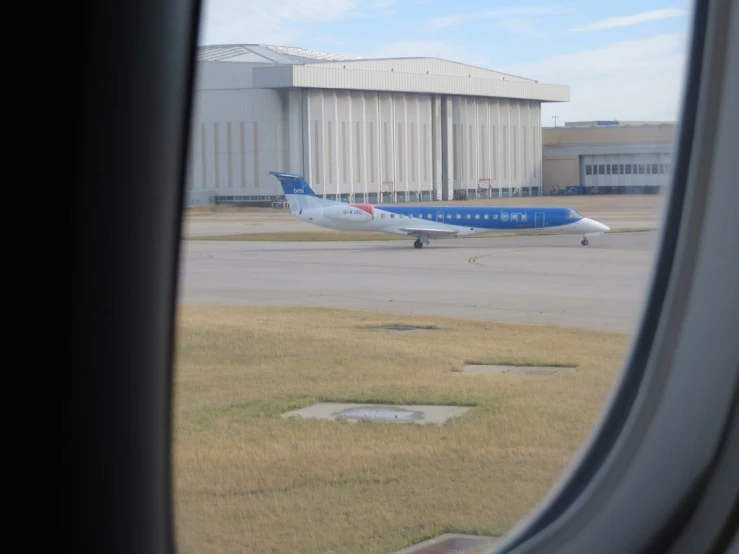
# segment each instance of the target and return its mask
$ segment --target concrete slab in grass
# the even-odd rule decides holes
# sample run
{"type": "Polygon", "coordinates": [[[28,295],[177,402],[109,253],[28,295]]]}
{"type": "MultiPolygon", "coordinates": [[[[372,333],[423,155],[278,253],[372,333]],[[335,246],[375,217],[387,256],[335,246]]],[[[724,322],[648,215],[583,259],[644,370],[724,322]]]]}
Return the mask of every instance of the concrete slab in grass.
{"type": "Polygon", "coordinates": [[[412,546],[403,549],[392,554],[458,554],[477,553],[498,543],[502,539],[499,537],[483,536],[447,533],[412,546]]]}
{"type": "Polygon", "coordinates": [[[308,407],[283,414],[282,417],[294,417],[313,418],[333,420],[346,420],[351,422],[364,421],[371,421],[401,423],[437,424],[445,423],[450,419],[468,411],[470,407],[435,405],[389,405],[346,403],[320,403],[308,407]]]}
{"type": "Polygon", "coordinates": [[[501,375],[508,374],[541,377],[550,377],[571,370],[574,366],[561,367],[551,366],[525,366],[503,365],[473,364],[467,364],[462,369],[461,373],[467,375],[501,375]]]}

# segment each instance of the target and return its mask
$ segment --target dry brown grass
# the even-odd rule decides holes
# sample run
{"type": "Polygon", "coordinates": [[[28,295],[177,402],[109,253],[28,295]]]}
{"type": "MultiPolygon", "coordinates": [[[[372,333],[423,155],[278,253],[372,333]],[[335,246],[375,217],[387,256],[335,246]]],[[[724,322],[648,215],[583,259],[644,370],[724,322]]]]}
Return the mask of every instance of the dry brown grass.
{"type": "Polygon", "coordinates": [[[587,436],[616,377],[629,337],[593,331],[307,308],[181,306],[175,382],[175,439],[174,454],[177,538],[180,552],[385,554],[444,532],[502,534],[530,511],[548,491],[587,436]],[[282,419],[280,414],[324,400],[361,402],[475,405],[471,411],[443,426],[282,419]],[[518,376],[467,376],[455,372],[469,359],[506,362],[578,364],[576,369],[554,378],[540,379],[518,376]],[[387,333],[365,328],[382,324],[419,324],[439,327],[425,332],[387,333]]]}

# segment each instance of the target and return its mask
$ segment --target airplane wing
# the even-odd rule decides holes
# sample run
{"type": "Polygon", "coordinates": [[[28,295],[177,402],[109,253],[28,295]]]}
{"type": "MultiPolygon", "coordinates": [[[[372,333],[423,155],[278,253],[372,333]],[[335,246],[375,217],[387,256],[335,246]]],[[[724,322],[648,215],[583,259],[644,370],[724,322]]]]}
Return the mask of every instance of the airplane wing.
{"type": "Polygon", "coordinates": [[[403,227],[397,229],[398,234],[404,234],[408,236],[419,236],[423,235],[429,238],[458,235],[459,231],[455,229],[447,229],[416,227],[403,227]]]}

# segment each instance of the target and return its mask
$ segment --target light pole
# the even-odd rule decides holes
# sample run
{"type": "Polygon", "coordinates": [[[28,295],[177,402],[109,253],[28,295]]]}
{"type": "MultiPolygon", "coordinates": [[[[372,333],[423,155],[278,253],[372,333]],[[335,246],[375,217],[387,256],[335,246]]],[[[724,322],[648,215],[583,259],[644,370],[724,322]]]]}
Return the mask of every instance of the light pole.
{"type": "Polygon", "coordinates": [[[557,124],[557,120],[559,116],[552,116],[554,120],[554,125],[556,128],[557,124]]]}

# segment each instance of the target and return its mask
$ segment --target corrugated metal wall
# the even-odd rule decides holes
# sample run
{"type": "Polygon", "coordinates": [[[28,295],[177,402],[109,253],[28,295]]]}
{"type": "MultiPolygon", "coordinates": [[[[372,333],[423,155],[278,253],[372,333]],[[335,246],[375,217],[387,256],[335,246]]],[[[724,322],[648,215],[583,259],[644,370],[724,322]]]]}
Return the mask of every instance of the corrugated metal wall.
{"type": "Polygon", "coordinates": [[[542,172],[540,106],[538,102],[482,98],[454,97],[453,102],[453,132],[454,166],[452,172],[454,189],[464,189],[470,191],[479,187],[491,189],[495,193],[507,196],[517,191],[522,194],[540,194],[542,172]]]}
{"type": "Polygon", "coordinates": [[[271,90],[225,90],[221,91],[199,91],[193,122],[189,170],[187,184],[190,189],[209,189],[219,196],[274,196],[282,193],[278,183],[268,175],[268,171],[280,168],[286,158],[288,143],[285,136],[285,128],[289,123],[281,95],[271,90]]]}
{"type": "Polygon", "coordinates": [[[294,87],[314,88],[321,90],[333,89],[352,90],[378,90],[392,92],[461,95],[492,98],[501,97],[528,100],[569,101],[569,86],[537,83],[533,81],[510,78],[499,78],[481,77],[457,75],[445,75],[441,77],[435,74],[397,71],[393,67],[389,70],[350,69],[347,61],[347,69],[333,64],[318,64],[289,66],[286,68],[255,68],[255,82],[260,86],[283,86],[288,83],[294,87]],[[292,79],[287,74],[288,68],[292,71],[292,79]]]}
{"type": "Polygon", "coordinates": [[[413,95],[351,91],[310,90],[303,93],[307,96],[308,113],[304,114],[305,123],[311,130],[304,171],[317,193],[328,195],[352,194],[375,198],[382,192],[413,192],[415,196],[423,190],[428,196],[433,189],[431,142],[432,124],[431,99],[430,95],[413,95]]]}
{"type": "Polygon", "coordinates": [[[200,90],[195,111],[188,188],[194,191],[207,189],[219,196],[264,197],[282,195],[278,182],[267,174],[271,169],[303,173],[317,193],[330,197],[377,202],[452,199],[455,190],[463,189],[474,196],[481,187],[485,195],[539,194],[541,190],[541,148],[540,103],[535,101],[422,94],[314,89],[200,90]],[[449,117],[448,124],[441,125],[444,113],[449,117]]]}
{"type": "Polygon", "coordinates": [[[444,137],[440,118],[432,118],[433,96],[399,93],[321,90],[304,91],[308,98],[309,114],[306,123],[312,130],[304,171],[319,194],[332,195],[355,194],[372,201],[381,192],[383,200],[450,199],[454,190],[463,189],[474,195],[481,186],[486,195],[536,194],[540,193],[542,164],[541,149],[540,107],[538,102],[462,97],[451,97],[452,123],[449,127],[452,137],[444,137]],[[432,139],[438,132],[441,140],[450,139],[453,154],[445,165],[440,149],[433,149],[432,139]],[[450,177],[451,185],[444,199],[442,176],[446,172],[450,177]],[[434,171],[435,162],[441,161],[442,171],[434,171]]]}
{"type": "Polygon", "coordinates": [[[395,72],[466,77],[490,79],[494,78],[518,81],[537,82],[532,79],[516,76],[487,69],[449,61],[437,58],[385,58],[381,59],[351,60],[322,63],[316,67],[336,69],[348,69],[386,72],[390,70],[395,72]]]}

